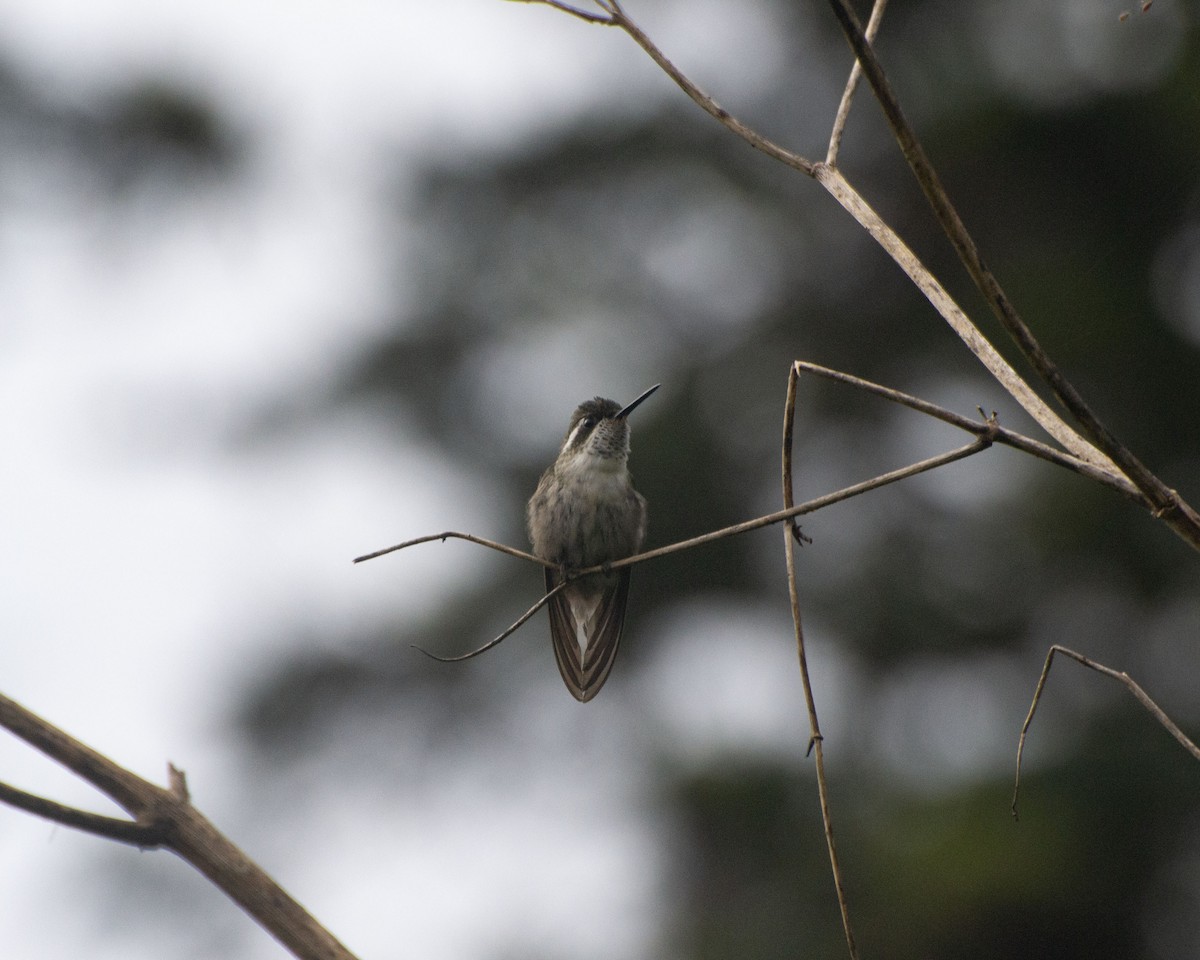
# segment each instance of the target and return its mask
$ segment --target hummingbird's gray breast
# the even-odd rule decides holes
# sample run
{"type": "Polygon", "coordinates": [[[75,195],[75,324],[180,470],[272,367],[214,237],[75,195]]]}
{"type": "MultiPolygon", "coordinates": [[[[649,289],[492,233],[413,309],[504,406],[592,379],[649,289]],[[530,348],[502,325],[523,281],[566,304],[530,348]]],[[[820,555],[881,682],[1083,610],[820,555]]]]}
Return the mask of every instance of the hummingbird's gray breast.
{"type": "Polygon", "coordinates": [[[536,555],[571,568],[587,567],[632,555],[640,549],[646,530],[646,504],[644,498],[634,490],[623,464],[617,469],[597,469],[594,461],[577,465],[577,469],[558,467],[547,472],[529,504],[528,518],[531,543],[536,555]]]}

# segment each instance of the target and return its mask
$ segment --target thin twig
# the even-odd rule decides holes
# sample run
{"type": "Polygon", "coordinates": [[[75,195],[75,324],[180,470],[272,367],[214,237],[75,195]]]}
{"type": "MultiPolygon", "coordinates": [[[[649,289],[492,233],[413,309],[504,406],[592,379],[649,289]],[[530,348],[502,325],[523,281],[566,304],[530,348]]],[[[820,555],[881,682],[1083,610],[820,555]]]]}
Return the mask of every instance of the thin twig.
{"type": "Polygon", "coordinates": [[[143,849],[160,846],[164,841],[164,835],[160,824],[145,824],[129,820],[97,814],[61,804],[43,797],[21,790],[4,783],[0,783],[0,802],[59,824],[83,831],[101,837],[133,845],[143,849]]]}
{"type": "Polygon", "coordinates": [[[620,3],[615,0],[595,0],[608,13],[607,17],[589,14],[553,0],[517,0],[517,2],[543,3],[593,23],[617,27],[625,31],[683,91],[697,105],[720,123],[755,149],[780,162],[809,176],[813,176],[816,163],[782,146],[759,133],[734,116],[684,74],[626,13],[620,3]]]}
{"type": "Polygon", "coordinates": [[[1145,496],[1123,475],[1109,472],[1038,441],[989,421],[974,420],[932,403],[894,389],[845,373],[805,361],[795,361],[797,371],[810,373],[864,390],[910,408],[977,435],[989,434],[996,443],[1006,445],[1070,470],[1110,487],[1141,506],[1149,506],[1145,496]]]}
{"type": "Polygon", "coordinates": [[[744,140],[752,147],[780,162],[809,176],[813,175],[815,164],[803,156],[785,148],[754,130],[735,117],[688,78],[662,51],[615,3],[614,24],[625,31],[694,102],[729,130],[744,140]]]}
{"type": "MultiPolygon", "coordinates": [[[[525,551],[507,545],[470,534],[454,531],[446,531],[441,533],[423,536],[391,546],[354,558],[353,563],[358,563],[372,559],[422,543],[453,538],[469,541],[518,558],[528,560],[546,567],[553,567],[554,564],[525,551]]],[[[534,0],[514,0],[514,2],[534,2],[534,0]]]]}
{"type": "Polygon", "coordinates": [[[620,8],[604,3],[604,8],[611,11],[611,19],[602,22],[624,29],[677,84],[692,100],[729,130],[763,153],[817,180],[894,260],[995,378],[1041,426],[1075,456],[1116,476],[1121,473],[1114,464],[1076,432],[1032,390],[975,326],[943,287],[895,232],[887,225],[835,167],[825,163],[815,163],[776,144],[732,116],[710,96],[698,88],[620,8]]]}
{"type": "Polygon", "coordinates": [[[686,76],[617,4],[601,3],[611,16],[598,22],[622,28],[697,105],[729,130],[766,155],[817,180],[868,232],[906,273],[972,351],[1024,409],[1056,439],[1079,458],[1118,472],[1113,465],[1073,430],[1033,392],[1000,355],[901,239],[875,212],[834,166],[823,163],[815,163],[773,142],[734,117],[686,76]]]}
{"type": "Polygon", "coordinates": [[[1044,690],[1055,654],[1060,653],[1091,669],[1122,683],[1142,705],[1196,760],[1200,760],[1200,748],[1190,739],[1183,732],[1143,689],[1125,671],[1117,671],[1063,646],[1057,644],[1050,646],[1033,698],[1030,709],[1021,730],[1017,752],[1015,784],[1011,808],[1015,820],[1018,815],[1018,798],[1020,786],[1022,760],[1026,737],[1044,690]]]}
{"type": "Polygon", "coordinates": [[[429,657],[440,662],[446,663],[459,662],[471,659],[484,653],[496,646],[522,626],[555,595],[566,587],[575,578],[569,578],[562,581],[539,600],[524,614],[500,635],[468,653],[456,656],[446,657],[437,655],[415,644],[409,644],[415,649],[429,657]]]}
{"type": "MultiPolygon", "coordinates": [[[[629,557],[571,572],[566,579],[543,597],[500,635],[468,653],[451,657],[442,657],[413,644],[414,649],[439,662],[457,662],[473,658],[493,648],[521,627],[556,593],[573,580],[595,573],[604,573],[703,545],[800,516],[869,491],[956,461],[987,449],[991,444],[993,435],[991,429],[984,429],[973,443],[887,473],[786,509],[629,557]]],[[[447,531],[442,533],[423,536],[357,558],[355,563],[419,544],[454,538],[466,540],[550,568],[552,563],[512,547],[465,533],[447,531]]],[[[791,377],[796,377],[796,368],[792,367],[791,377]]]]}
{"type": "Polygon", "coordinates": [[[1119,470],[1070,426],[1044,401],[1001,355],[911,249],[865,200],[837,169],[822,164],[815,173],[815,178],[888,254],[994,378],[1047,433],[1077,457],[1119,477],[1119,470]]]}
{"type": "MultiPolygon", "coordinates": [[[[630,566],[774,524],[814,511],[841,501],[979,453],[991,446],[991,438],[984,435],[972,443],[813,499],[792,507],[619,560],[573,571],[571,579],[630,566]]],[[[443,533],[424,536],[363,556],[359,560],[368,559],[411,546],[453,537],[470,541],[546,567],[553,567],[552,563],[511,547],[468,534],[449,531],[443,533]]]]}
{"type": "Polygon", "coordinates": [[[997,353],[917,259],[832,165],[814,162],[780,146],[739,121],[681,72],[614,0],[595,0],[610,16],[595,16],[556,0],[530,0],[541,2],[589,21],[619,27],[629,34],[694,102],[732,132],[763,153],[819,181],[859,221],[909,275],[972,350],[1027,411],[1075,456],[1111,473],[1125,475],[1146,495],[1154,514],[1194,548],[1200,550],[1200,514],[1160,480],[1111,434],[1040,346],[982,260],[892,92],[858,20],[846,0],[830,0],[858,61],[879,99],[898,142],[942,226],[989,305],[1037,371],[1082,427],[1090,442],[1073,431],[1036,396],[997,353]]]}
{"type": "Polygon", "coordinates": [[[972,279],[998,319],[1036,371],[1079,424],[1088,438],[1148,497],[1156,517],[1160,518],[1196,549],[1200,549],[1200,515],[1175,492],[1166,486],[1107,428],[1041,346],[983,260],[971,235],[967,230],[904,113],[871,46],[847,0],[829,0],[833,10],[884,111],[895,138],[941,226],[954,247],[972,279]]]}
{"type": "Polygon", "coordinates": [[[605,566],[595,566],[578,572],[582,575],[629,566],[767,526],[809,513],[872,490],[982,452],[990,446],[990,438],[980,438],[974,442],[939,455],[875,477],[789,508],[617,561],[605,566]]]}
{"type": "Polygon", "coordinates": [[[611,25],[613,21],[610,15],[601,15],[586,11],[559,0],[510,0],[510,2],[516,2],[532,4],[543,4],[588,22],[604,25],[611,25]]]}
{"type": "MultiPolygon", "coordinates": [[[[850,960],[857,960],[858,955],[833,830],[827,780],[823,755],[823,737],[821,733],[807,663],[795,567],[795,528],[790,526],[785,532],[785,552],[789,593],[803,689],[810,725],[809,750],[814,753],[820,806],[832,874],[850,960]]],[[[793,508],[792,454],[798,373],[794,364],[789,371],[783,435],[782,466],[783,497],[785,508],[793,508]]]]}
{"type": "MultiPolygon", "coordinates": [[[[854,95],[862,76],[862,69],[856,58],[854,63],[840,102],[831,133],[828,151],[825,162],[832,167],[836,165],[845,126],[848,118],[854,95]]],[[[865,33],[868,40],[873,42],[876,35],[887,5],[887,0],[875,0],[865,33]]]]}

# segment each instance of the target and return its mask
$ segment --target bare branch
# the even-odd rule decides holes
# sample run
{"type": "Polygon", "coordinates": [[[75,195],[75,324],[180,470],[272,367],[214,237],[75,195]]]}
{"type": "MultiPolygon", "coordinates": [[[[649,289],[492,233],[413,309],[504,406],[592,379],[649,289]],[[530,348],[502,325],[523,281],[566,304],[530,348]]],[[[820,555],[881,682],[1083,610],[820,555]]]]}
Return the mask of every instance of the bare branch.
{"type": "Polygon", "coordinates": [[[122,768],[98,752],[71,737],[13,701],[0,694],[0,727],[4,728],[86,781],[108,796],[135,818],[142,817],[154,804],[153,797],[146,788],[157,789],[136,775],[122,768]]]}
{"type": "MultiPolygon", "coordinates": [[[[847,946],[851,960],[857,960],[858,953],[851,923],[845,889],[834,837],[823,753],[823,737],[821,733],[807,663],[795,567],[795,527],[790,527],[785,533],[785,553],[789,594],[803,690],[810,723],[809,751],[814,752],[821,812],[828,853],[847,946]]],[[[783,499],[786,509],[794,508],[792,456],[798,375],[797,366],[793,365],[789,371],[782,446],[783,499]]]]}
{"type": "Polygon", "coordinates": [[[873,209],[837,169],[822,165],[816,172],[816,179],[885,251],[904,272],[971,351],[997,381],[1047,433],[1077,457],[1115,475],[1119,474],[1118,468],[1068,425],[1059,414],[1048,406],[1017,373],[966,315],[947,291],[899,236],[873,209]]]}
{"type": "MultiPolygon", "coordinates": [[[[615,561],[574,571],[571,579],[633,565],[784,521],[822,508],[869,491],[976,454],[988,448],[992,443],[990,433],[972,443],[808,501],[793,507],[615,561]]],[[[554,567],[553,563],[507,546],[462,533],[447,532],[418,538],[367,555],[358,559],[367,559],[417,544],[456,537],[534,562],[543,567],[554,567]]]]}
{"type": "MultiPolygon", "coordinates": [[[[1200,549],[1200,514],[1149,471],[1104,425],[1044,351],[981,258],[900,107],[848,0],[829,0],[862,69],[874,89],[900,147],[945,232],[992,309],[1033,366],[1080,425],[1091,443],[1071,429],[1023,382],[912,253],[831,164],[813,162],[777,144],[735,118],[679,70],[625,12],[617,0],[594,0],[609,16],[592,15],[556,0],[529,0],[543,3],[580,17],[624,29],[696,104],[756,149],[794,169],[816,178],[899,264],[995,377],[1048,432],[1076,457],[1110,473],[1126,475],[1146,497],[1154,513],[1195,549],[1200,549]]],[[[836,159],[836,145],[831,139],[831,151],[836,159]]]]}
{"type": "MultiPolygon", "coordinates": [[[[554,567],[553,563],[541,559],[530,553],[490,540],[470,534],[453,531],[446,531],[441,533],[423,536],[410,540],[357,557],[352,561],[356,564],[416,545],[437,540],[444,541],[451,538],[466,540],[515,557],[531,561],[546,567],[554,567]]],[[[514,0],[514,2],[536,2],[536,0],[514,0]]]]}
{"type": "Polygon", "coordinates": [[[990,438],[982,437],[972,443],[945,453],[875,477],[789,508],[617,561],[610,564],[592,567],[579,571],[579,576],[632,565],[774,524],[815,511],[846,499],[967,457],[987,449],[991,443],[990,438]]]}
{"type": "MultiPolygon", "coordinates": [[[[733,117],[711,97],[694,84],[618,6],[612,6],[612,24],[626,31],[692,100],[729,130],[763,153],[817,180],[868,232],[904,271],[995,378],[1047,432],[1078,458],[1114,475],[1121,473],[1112,461],[1080,436],[1030,388],[995,349],[910,249],[833,166],[825,163],[817,164],[780,146],[733,117]]],[[[842,106],[848,111],[851,92],[849,84],[842,106]]],[[[883,13],[877,6],[872,16],[877,22],[883,13]]],[[[833,140],[830,149],[837,155],[833,140]]]]}
{"type": "Polygon", "coordinates": [[[164,839],[161,829],[157,826],[97,814],[67,806],[16,788],[0,782],[0,802],[59,824],[84,831],[100,837],[131,844],[143,849],[160,846],[164,839]]]}
{"type": "Polygon", "coordinates": [[[801,372],[806,372],[862,389],[930,416],[979,436],[987,434],[997,443],[1009,446],[1070,470],[1110,487],[1141,506],[1150,506],[1145,497],[1127,478],[1118,473],[1109,472],[1019,433],[1006,429],[991,421],[973,420],[911,395],[838,371],[804,361],[795,361],[795,368],[801,372]]]}
{"type": "Polygon", "coordinates": [[[996,316],[1025,356],[1090,439],[1149,499],[1155,514],[1195,548],[1200,549],[1200,514],[1155,476],[1116,438],[1057,367],[1027,326],[984,261],[908,121],[873,50],[847,0],[829,0],[832,8],[892,128],[893,134],[941,226],[954,247],[972,279],[996,316]]]}
{"type": "MultiPolygon", "coordinates": [[[[836,165],[842,137],[854,96],[860,81],[862,73],[861,66],[856,59],[854,63],[840,102],[831,133],[828,150],[825,162],[832,167],[836,165]]],[[[873,42],[876,35],[887,5],[887,0],[875,0],[865,33],[868,41],[873,42]]]]}
{"type": "Polygon", "coordinates": [[[264,871],[231,842],[188,802],[185,781],[180,770],[171,775],[172,789],[164,789],[123,768],[0,693],[0,725],[72,771],[117,802],[134,817],[134,822],[89,814],[5,785],[0,791],[0,802],[101,837],[144,846],[160,846],[173,850],[202,873],[300,960],[354,960],[354,956],[264,871]]]}
{"type": "Polygon", "coordinates": [[[1018,744],[1015,782],[1011,808],[1015,820],[1018,816],[1018,801],[1023,753],[1027,734],[1042,696],[1055,655],[1061,653],[1086,667],[1118,681],[1125,686],[1142,705],[1196,760],[1200,760],[1200,748],[1184,734],[1181,730],[1139,685],[1125,672],[1115,670],[1061,645],[1055,644],[1050,647],[1036,688],[1031,706],[1021,730],[1018,744]]]}
{"type": "MultiPolygon", "coordinates": [[[[614,22],[611,15],[601,15],[586,11],[559,0],[509,0],[515,2],[531,4],[540,4],[548,6],[588,22],[611,26],[614,22]]],[[[605,7],[604,3],[600,2],[600,6],[605,7]]]]}
{"type": "Polygon", "coordinates": [[[781,146],[743,123],[690,80],[624,12],[619,5],[614,4],[614,24],[624,30],[697,105],[728,129],[759,151],[809,176],[813,175],[815,164],[806,158],[781,146]]]}
{"type": "Polygon", "coordinates": [[[545,3],[586,20],[618,27],[626,32],[683,91],[697,105],[729,130],[744,140],[753,148],[790,167],[810,176],[814,173],[815,165],[812,161],[781,146],[743,123],[701,89],[680,70],[628,15],[617,0],[595,0],[609,14],[608,18],[592,15],[553,0],[517,0],[517,2],[545,3]]]}
{"type": "Polygon", "coordinates": [[[434,654],[414,644],[410,646],[429,657],[443,663],[459,662],[471,659],[484,653],[496,646],[522,626],[555,595],[566,587],[575,578],[571,577],[561,582],[539,600],[524,614],[500,635],[474,650],[462,655],[445,657],[434,654]]]}

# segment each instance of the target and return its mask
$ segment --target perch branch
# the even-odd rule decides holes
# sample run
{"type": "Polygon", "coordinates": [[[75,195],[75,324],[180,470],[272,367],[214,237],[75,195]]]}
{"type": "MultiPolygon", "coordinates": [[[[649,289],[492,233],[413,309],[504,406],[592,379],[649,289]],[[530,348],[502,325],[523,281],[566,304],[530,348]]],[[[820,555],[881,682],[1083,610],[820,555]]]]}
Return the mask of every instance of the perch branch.
{"type": "MultiPolygon", "coordinates": [[[[355,558],[352,562],[356,564],[416,545],[437,540],[444,541],[450,538],[466,540],[521,559],[529,560],[546,567],[551,567],[555,565],[532,554],[507,545],[470,534],[454,531],[446,531],[441,533],[423,536],[365,554],[355,558]]],[[[514,2],[535,2],[535,0],[514,0],[514,2]]]]}
{"type": "MultiPolygon", "coordinates": [[[[781,522],[822,508],[869,491],[970,456],[988,448],[991,444],[991,430],[987,431],[972,443],[788,508],[606,564],[600,564],[573,572],[571,579],[633,565],[781,522]]],[[[416,538],[363,556],[359,560],[368,559],[411,546],[452,537],[467,540],[524,559],[530,560],[544,567],[554,567],[552,563],[511,547],[468,534],[450,531],[416,538]]]]}
{"type": "Polygon", "coordinates": [[[606,567],[596,566],[579,571],[579,575],[601,572],[605,569],[615,569],[643,562],[791,519],[878,488],[965,458],[987,449],[991,444],[990,438],[982,437],[972,443],[813,499],[792,507],[627,558],[613,562],[606,567]]]}

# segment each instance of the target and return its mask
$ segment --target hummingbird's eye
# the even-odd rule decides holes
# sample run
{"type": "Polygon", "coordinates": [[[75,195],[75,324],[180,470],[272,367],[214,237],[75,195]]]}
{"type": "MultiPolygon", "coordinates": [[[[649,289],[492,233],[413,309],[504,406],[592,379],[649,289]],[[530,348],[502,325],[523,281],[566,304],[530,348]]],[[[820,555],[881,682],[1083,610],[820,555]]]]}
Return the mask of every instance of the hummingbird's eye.
{"type": "Polygon", "coordinates": [[[586,416],[583,421],[584,430],[589,430],[595,427],[598,421],[598,418],[594,416],[586,416]]]}

